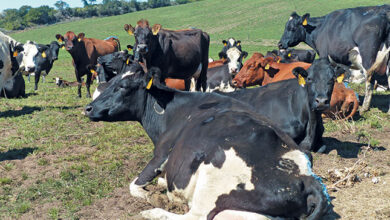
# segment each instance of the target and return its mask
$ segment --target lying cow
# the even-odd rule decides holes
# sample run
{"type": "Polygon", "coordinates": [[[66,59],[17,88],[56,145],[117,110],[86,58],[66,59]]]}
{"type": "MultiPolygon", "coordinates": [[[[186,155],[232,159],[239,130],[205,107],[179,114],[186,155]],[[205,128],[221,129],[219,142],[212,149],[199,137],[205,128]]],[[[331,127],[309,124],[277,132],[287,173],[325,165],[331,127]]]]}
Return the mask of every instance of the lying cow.
{"type": "Polygon", "coordinates": [[[92,74],[87,67],[91,65],[93,66],[97,64],[97,57],[105,55],[120,50],[120,45],[119,40],[115,37],[111,37],[105,40],[103,40],[92,38],[85,38],[85,33],[80,33],[76,36],[74,32],[68,31],[64,36],[57,34],[55,38],[61,42],[65,41],[65,49],[69,52],[73,59],[73,64],[75,68],[75,73],[78,84],[78,97],[81,97],[82,76],[87,75],[86,85],[87,93],[86,97],[91,97],[90,92],[90,86],[92,82],[92,74]]]}
{"type": "Polygon", "coordinates": [[[3,88],[0,92],[0,97],[11,98],[15,98],[26,97],[25,90],[25,82],[23,77],[21,73],[20,72],[16,74],[16,76],[6,81],[6,82],[3,88]]]}
{"type": "Polygon", "coordinates": [[[177,31],[162,29],[160,24],[155,24],[151,29],[149,26],[149,22],[143,19],[137,22],[137,26],[135,28],[125,23],[124,30],[135,37],[135,61],[142,61],[148,69],[153,66],[161,68],[161,76],[156,76],[160,82],[164,82],[166,78],[184,79],[186,83],[186,90],[190,90],[190,81],[193,76],[197,79],[196,85],[196,89],[198,92],[202,86],[204,92],[207,86],[207,72],[209,48],[210,39],[208,34],[199,29],[175,30],[177,31]]]}
{"type": "Polygon", "coordinates": [[[293,49],[288,49],[286,50],[276,50],[268,51],[266,55],[266,57],[272,57],[276,56],[281,58],[280,62],[285,63],[298,62],[298,61],[307,63],[311,63],[314,61],[316,54],[317,53],[313,50],[293,49]]]}
{"type": "Polygon", "coordinates": [[[348,119],[352,118],[357,111],[359,106],[359,103],[357,97],[355,93],[352,89],[348,88],[343,84],[345,83],[340,83],[336,82],[334,86],[330,102],[330,107],[328,110],[324,111],[324,113],[327,117],[335,119],[341,119],[343,118],[348,119]]]}
{"type": "Polygon", "coordinates": [[[255,216],[257,220],[270,217],[319,219],[327,210],[326,191],[311,170],[310,160],[286,134],[281,131],[268,119],[253,112],[250,107],[236,100],[213,93],[190,93],[166,88],[151,78],[159,74],[157,69],[150,68],[145,80],[145,74],[139,65],[135,64],[129,72],[115,77],[113,83],[95,100],[85,108],[85,114],[93,121],[136,121],[140,122],[155,145],[154,157],[140,174],[130,185],[130,192],[132,196],[148,199],[148,192],[143,188],[163,171],[167,189],[167,194],[170,200],[188,202],[190,209],[185,215],[174,214],[159,208],[143,211],[142,216],[148,219],[201,219],[228,218],[237,214],[244,219],[255,216]]]}
{"type": "MultiPolygon", "coordinates": [[[[373,85],[371,79],[374,72],[386,72],[379,71],[380,67],[386,64],[389,58],[390,44],[390,24],[389,19],[390,9],[390,5],[382,5],[378,6],[373,6],[342,9],[334,11],[321,17],[310,17],[309,12],[300,17],[297,13],[293,12],[286,23],[284,32],[278,45],[280,49],[285,49],[296,46],[301,42],[304,42],[314,49],[318,53],[319,57],[325,58],[330,57],[337,62],[343,64],[359,69],[366,77],[366,89],[364,101],[361,110],[363,112],[368,110],[371,102],[373,85]]],[[[390,82],[390,74],[388,78],[390,82]]]]}
{"type": "Polygon", "coordinates": [[[243,67],[240,71],[234,78],[232,81],[234,87],[240,88],[257,85],[265,85],[270,83],[288,79],[295,78],[291,71],[296,67],[302,67],[306,69],[310,68],[310,63],[299,62],[289,63],[277,63],[272,57],[265,58],[263,54],[259,53],[254,53],[251,58],[246,61],[243,67]]]}
{"type": "MultiPolygon", "coordinates": [[[[62,88],[67,87],[71,87],[80,86],[80,83],[76,81],[72,82],[71,82],[64,80],[60,77],[55,77],[57,78],[52,78],[54,79],[57,86],[62,88]]],[[[83,83],[82,81],[81,86],[85,86],[86,85],[84,81],[83,83]]]]}

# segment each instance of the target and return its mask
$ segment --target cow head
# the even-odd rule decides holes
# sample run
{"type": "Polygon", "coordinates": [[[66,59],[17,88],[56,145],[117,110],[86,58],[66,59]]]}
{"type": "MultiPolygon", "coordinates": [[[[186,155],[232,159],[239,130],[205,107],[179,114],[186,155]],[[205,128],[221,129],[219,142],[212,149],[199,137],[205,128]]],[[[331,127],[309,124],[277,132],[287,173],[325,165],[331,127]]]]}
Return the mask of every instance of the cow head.
{"type": "Polygon", "coordinates": [[[239,88],[241,88],[256,85],[261,85],[262,82],[265,76],[265,74],[269,74],[267,72],[275,61],[272,57],[265,58],[262,53],[254,53],[252,57],[245,62],[244,65],[240,71],[235,77],[232,81],[233,86],[239,88]]]}
{"type": "Polygon", "coordinates": [[[229,49],[228,49],[226,53],[226,57],[228,61],[228,63],[229,73],[230,73],[234,76],[235,76],[242,66],[242,60],[247,57],[248,53],[244,51],[243,52],[236,48],[237,47],[233,47],[229,49]]]}
{"type": "Polygon", "coordinates": [[[155,42],[156,36],[160,30],[161,29],[161,25],[160,24],[156,24],[151,28],[149,27],[149,23],[147,20],[141,19],[143,20],[138,21],[136,26],[135,29],[132,25],[126,24],[124,26],[124,30],[130,35],[134,35],[135,39],[135,53],[139,53],[140,55],[145,56],[151,53],[154,49],[155,42]]]}
{"type": "Polygon", "coordinates": [[[57,42],[56,41],[52,41],[49,45],[46,46],[48,46],[50,50],[51,56],[52,61],[57,60],[58,60],[59,49],[63,46],[61,45],[57,42]]]}
{"type": "Polygon", "coordinates": [[[279,49],[286,49],[289,47],[293,47],[297,45],[301,42],[305,41],[306,37],[306,29],[309,25],[308,24],[308,20],[310,16],[310,14],[306,14],[301,17],[297,13],[293,12],[290,17],[285,26],[285,29],[280,41],[279,41],[278,45],[279,49]]]}
{"type": "Polygon", "coordinates": [[[38,53],[39,52],[38,47],[35,43],[31,41],[27,41],[23,46],[23,51],[21,52],[22,56],[23,56],[22,61],[20,66],[27,72],[34,72],[35,70],[35,64],[34,59],[35,57],[38,53]]]}
{"type": "Polygon", "coordinates": [[[69,52],[73,51],[74,47],[81,42],[84,38],[85,34],[84,33],[80,33],[77,37],[76,34],[74,32],[70,31],[68,31],[63,37],[61,34],[57,34],[56,37],[56,38],[60,43],[64,42],[65,49],[69,52]]]}
{"type": "Polygon", "coordinates": [[[321,111],[330,108],[330,101],[335,81],[343,80],[339,78],[344,77],[345,71],[350,71],[339,66],[330,63],[327,58],[320,58],[322,59],[315,60],[311,66],[306,70],[301,67],[297,67],[293,70],[293,74],[298,78],[298,82],[301,86],[306,88],[308,93],[309,99],[309,103],[312,110],[316,110],[321,111]]]}
{"type": "Polygon", "coordinates": [[[128,72],[116,76],[109,82],[109,86],[91,103],[85,108],[85,115],[94,121],[117,121],[136,120],[141,117],[139,114],[141,108],[145,107],[145,89],[148,83],[146,82],[145,75],[141,66],[137,63],[133,64],[128,72]]]}
{"type": "Polygon", "coordinates": [[[223,47],[220,53],[219,54],[219,58],[222,59],[225,57],[226,57],[226,53],[229,49],[234,47],[236,48],[240,51],[242,51],[241,45],[241,41],[239,40],[236,41],[234,38],[228,38],[227,42],[226,40],[224,40],[222,41],[223,47]]]}
{"type": "Polygon", "coordinates": [[[104,82],[108,81],[116,75],[121,73],[122,69],[126,66],[131,65],[134,61],[133,56],[129,54],[127,50],[116,52],[102,56],[97,59],[98,64],[95,69],[99,78],[99,82],[104,82]]]}

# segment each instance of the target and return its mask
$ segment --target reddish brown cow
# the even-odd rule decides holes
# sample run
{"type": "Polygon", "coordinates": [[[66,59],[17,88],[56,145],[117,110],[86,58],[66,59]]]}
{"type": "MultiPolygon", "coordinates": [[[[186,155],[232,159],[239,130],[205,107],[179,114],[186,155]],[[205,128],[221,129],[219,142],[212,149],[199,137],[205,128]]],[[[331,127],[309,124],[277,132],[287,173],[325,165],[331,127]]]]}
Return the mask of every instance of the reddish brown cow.
{"type": "Polygon", "coordinates": [[[90,85],[92,82],[92,73],[88,70],[87,66],[97,64],[97,58],[100,56],[118,51],[120,48],[119,40],[113,37],[105,40],[101,40],[92,38],[85,38],[85,33],[80,33],[77,37],[73,31],[69,31],[63,36],[57,33],[56,37],[60,42],[65,41],[65,48],[71,55],[73,59],[73,64],[75,68],[75,72],[76,78],[79,83],[78,90],[78,97],[81,97],[81,76],[87,75],[86,85],[87,91],[87,97],[91,97],[90,90],[90,85]]]}
{"type": "Polygon", "coordinates": [[[224,64],[228,63],[228,60],[226,59],[221,59],[219,60],[218,60],[211,62],[208,63],[208,68],[212,68],[224,65],[224,64]]]}
{"type": "Polygon", "coordinates": [[[165,79],[166,86],[172,88],[173,88],[184,91],[185,89],[185,81],[181,79],[178,79],[169,78],[165,79]]]}
{"type": "Polygon", "coordinates": [[[240,88],[257,85],[265,85],[270,83],[288,79],[296,78],[292,73],[292,70],[297,67],[301,67],[305,69],[309,68],[311,64],[302,62],[286,63],[279,63],[275,61],[273,57],[264,58],[264,55],[260,53],[254,53],[252,57],[246,61],[243,67],[240,71],[235,77],[232,81],[233,86],[240,88]]]}
{"type": "Polygon", "coordinates": [[[330,109],[324,112],[325,116],[335,119],[339,118],[343,118],[347,119],[352,118],[355,113],[356,113],[359,106],[359,104],[356,96],[354,91],[350,88],[346,88],[344,84],[336,82],[334,86],[330,102],[330,109]]]}

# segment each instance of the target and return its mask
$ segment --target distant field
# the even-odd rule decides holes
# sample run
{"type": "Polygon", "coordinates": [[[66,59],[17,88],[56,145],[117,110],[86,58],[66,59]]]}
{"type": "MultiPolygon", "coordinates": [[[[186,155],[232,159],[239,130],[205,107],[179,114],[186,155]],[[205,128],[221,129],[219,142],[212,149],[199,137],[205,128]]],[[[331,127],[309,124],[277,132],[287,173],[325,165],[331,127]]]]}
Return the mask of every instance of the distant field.
{"type": "MultiPolygon", "coordinates": [[[[76,98],[77,88],[58,88],[53,82],[52,78],[58,76],[70,81],[75,81],[74,71],[69,54],[64,50],[60,50],[60,55],[45,83],[40,83],[38,92],[34,92],[32,83],[26,83],[27,99],[11,100],[0,99],[0,219],[134,219],[138,212],[152,207],[149,203],[132,198],[128,191],[128,185],[151,157],[153,145],[140,125],[134,122],[108,123],[104,122],[93,123],[81,114],[85,105],[92,100],[85,98],[85,87],[82,91],[83,99],[76,98]]],[[[389,3],[389,1],[355,0],[302,1],[280,0],[205,0],[199,2],[171,7],[161,8],[112,17],[87,19],[44,27],[11,34],[14,38],[22,42],[32,40],[41,43],[49,43],[55,39],[55,34],[71,30],[77,33],[84,32],[86,36],[103,39],[112,35],[119,36],[122,48],[135,41],[122,29],[125,23],[135,24],[141,18],[148,19],[151,24],[160,23],[164,28],[177,29],[192,27],[199,28],[209,33],[211,38],[210,56],[216,59],[222,45],[221,41],[229,36],[241,40],[243,49],[249,52],[249,57],[254,51],[264,52],[274,49],[284,30],[284,25],[293,10],[301,15],[308,12],[313,16],[321,16],[336,9],[351,7],[389,3]]],[[[350,167],[366,152],[363,162],[368,166],[358,172],[362,181],[331,193],[334,211],[328,219],[334,219],[338,214],[343,219],[390,219],[390,213],[390,161],[390,116],[386,114],[390,93],[374,93],[372,110],[352,121],[326,121],[325,141],[331,151],[324,154],[314,154],[314,170],[322,177],[328,186],[333,183],[327,171],[332,169],[350,167]],[[373,184],[370,178],[364,178],[362,172],[370,172],[371,176],[381,177],[379,184],[373,184]],[[365,151],[367,145],[373,147],[365,151]]],[[[356,86],[354,90],[363,95],[362,86],[356,86]]],[[[177,206],[164,206],[168,209],[178,210],[177,206]]]]}

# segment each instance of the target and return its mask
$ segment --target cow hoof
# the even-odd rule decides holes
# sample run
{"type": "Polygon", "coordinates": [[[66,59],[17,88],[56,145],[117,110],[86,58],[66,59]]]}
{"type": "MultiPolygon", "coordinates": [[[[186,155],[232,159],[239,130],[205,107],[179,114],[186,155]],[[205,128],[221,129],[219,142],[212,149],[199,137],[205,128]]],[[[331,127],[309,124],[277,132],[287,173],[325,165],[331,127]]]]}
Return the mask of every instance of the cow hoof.
{"type": "Polygon", "coordinates": [[[143,190],[143,186],[137,185],[135,183],[138,178],[138,177],[130,183],[129,188],[131,196],[139,198],[147,199],[148,191],[147,192],[144,188],[143,190]]]}
{"type": "Polygon", "coordinates": [[[324,145],[316,152],[320,153],[324,153],[326,150],[326,145],[324,145]]]}

